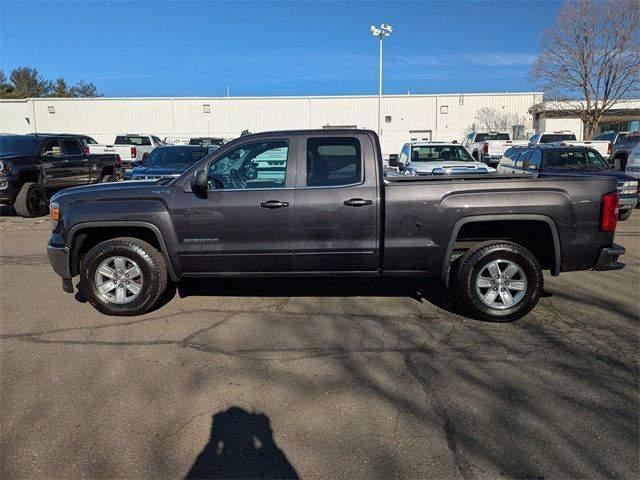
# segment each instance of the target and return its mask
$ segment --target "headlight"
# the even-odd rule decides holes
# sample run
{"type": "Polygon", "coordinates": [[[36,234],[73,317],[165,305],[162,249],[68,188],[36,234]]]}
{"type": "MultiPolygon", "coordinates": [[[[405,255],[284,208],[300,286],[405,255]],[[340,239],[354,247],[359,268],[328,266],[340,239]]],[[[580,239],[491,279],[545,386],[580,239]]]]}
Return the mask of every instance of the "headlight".
{"type": "Polygon", "coordinates": [[[0,175],[10,175],[11,171],[11,163],[3,161],[0,161],[0,175]]]}
{"type": "Polygon", "coordinates": [[[638,191],[638,182],[636,181],[625,181],[622,186],[621,190],[620,191],[621,194],[636,194],[638,191]]]}
{"type": "Polygon", "coordinates": [[[50,205],[50,215],[52,227],[53,231],[57,225],[59,218],[60,213],[59,208],[59,204],[55,202],[51,202],[50,205]]]}

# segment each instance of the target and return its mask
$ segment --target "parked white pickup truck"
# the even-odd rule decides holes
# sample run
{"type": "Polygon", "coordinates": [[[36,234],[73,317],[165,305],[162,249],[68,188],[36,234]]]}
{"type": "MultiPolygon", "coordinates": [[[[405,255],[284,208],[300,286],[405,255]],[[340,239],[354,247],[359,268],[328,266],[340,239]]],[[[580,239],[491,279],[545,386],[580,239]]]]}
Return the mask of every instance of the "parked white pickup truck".
{"type": "Polygon", "coordinates": [[[89,152],[95,154],[112,154],[117,153],[122,160],[122,166],[126,171],[139,166],[142,162],[155,147],[160,146],[165,144],[157,136],[144,134],[125,134],[116,136],[114,143],[109,145],[101,144],[88,144],[89,152]]]}
{"type": "Polygon", "coordinates": [[[497,166],[506,149],[519,145],[525,145],[529,143],[526,140],[520,141],[511,140],[509,132],[472,132],[463,140],[462,144],[475,160],[481,161],[492,167],[497,166]]]}
{"type": "Polygon", "coordinates": [[[599,152],[605,160],[608,160],[612,151],[612,146],[611,142],[603,140],[577,141],[576,135],[573,132],[564,130],[565,131],[541,132],[537,133],[532,136],[529,141],[529,145],[546,144],[555,144],[565,146],[583,146],[592,148],[599,152]]]}

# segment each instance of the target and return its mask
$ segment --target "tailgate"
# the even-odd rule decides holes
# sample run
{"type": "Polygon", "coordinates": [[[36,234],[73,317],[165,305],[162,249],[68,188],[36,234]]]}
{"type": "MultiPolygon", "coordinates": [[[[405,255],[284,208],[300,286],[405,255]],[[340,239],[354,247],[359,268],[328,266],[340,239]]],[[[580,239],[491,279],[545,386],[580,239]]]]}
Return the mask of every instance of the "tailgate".
{"type": "Polygon", "coordinates": [[[128,160],[132,159],[131,153],[131,148],[128,146],[101,145],[101,144],[88,144],[90,154],[118,154],[122,160],[128,160]]]}
{"type": "Polygon", "coordinates": [[[491,156],[502,156],[506,150],[514,145],[513,141],[509,140],[490,140],[488,147],[488,154],[491,156]]]}

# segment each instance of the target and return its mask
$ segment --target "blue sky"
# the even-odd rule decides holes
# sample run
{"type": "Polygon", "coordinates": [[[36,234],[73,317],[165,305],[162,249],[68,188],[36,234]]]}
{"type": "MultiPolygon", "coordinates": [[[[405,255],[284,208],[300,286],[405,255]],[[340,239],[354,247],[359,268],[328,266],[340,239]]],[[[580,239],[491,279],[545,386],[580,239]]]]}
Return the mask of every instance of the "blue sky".
{"type": "Polygon", "coordinates": [[[106,96],[225,96],[229,84],[231,96],[284,95],[378,94],[378,42],[368,31],[370,24],[391,23],[395,31],[384,43],[384,93],[494,92],[532,90],[527,76],[543,31],[554,22],[560,1],[344,1],[340,2],[318,1],[107,1],[0,1],[0,66],[6,73],[16,66],[35,66],[47,79],[62,76],[73,84],[81,78],[95,83],[106,96]]]}

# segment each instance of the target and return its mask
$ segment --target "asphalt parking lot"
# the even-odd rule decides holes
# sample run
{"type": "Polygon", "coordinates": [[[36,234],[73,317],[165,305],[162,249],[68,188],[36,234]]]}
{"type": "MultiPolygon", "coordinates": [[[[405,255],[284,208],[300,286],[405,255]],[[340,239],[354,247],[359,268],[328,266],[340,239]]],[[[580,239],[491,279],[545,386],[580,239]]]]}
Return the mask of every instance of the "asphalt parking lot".
{"type": "Polygon", "coordinates": [[[625,269],[618,272],[581,272],[546,278],[545,295],[536,310],[523,319],[509,324],[483,323],[460,316],[450,298],[438,285],[412,286],[399,281],[198,281],[182,285],[168,303],[144,317],[124,318],[102,316],[79,296],[64,294],[46,258],[49,220],[0,216],[1,388],[1,478],[72,478],[89,477],[152,478],[298,476],[304,478],[498,478],[637,478],[639,471],[639,333],[640,213],[637,209],[631,219],[620,224],[615,240],[627,248],[625,269]]]}

